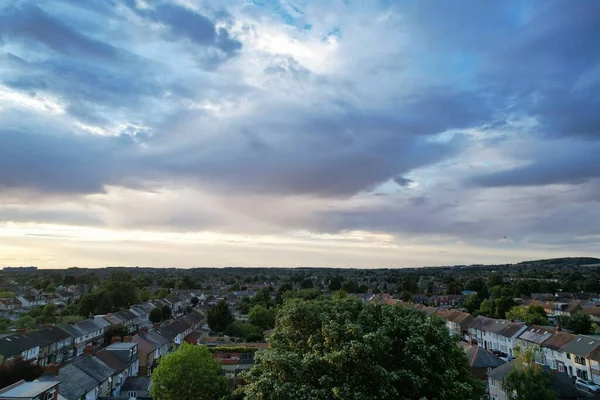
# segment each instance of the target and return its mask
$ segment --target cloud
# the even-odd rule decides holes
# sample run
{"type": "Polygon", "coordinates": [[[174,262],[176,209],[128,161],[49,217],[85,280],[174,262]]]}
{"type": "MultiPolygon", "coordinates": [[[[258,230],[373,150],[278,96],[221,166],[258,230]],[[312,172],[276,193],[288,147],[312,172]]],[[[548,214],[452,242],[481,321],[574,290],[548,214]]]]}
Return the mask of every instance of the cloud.
{"type": "Polygon", "coordinates": [[[4,7],[4,11],[0,16],[0,35],[5,35],[12,40],[23,41],[28,45],[43,44],[49,49],[67,56],[88,57],[106,59],[112,59],[118,56],[118,50],[109,44],[96,40],[73,29],[59,20],[50,16],[41,8],[33,4],[17,3],[13,8],[9,5],[4,7]]]}
{"type": "Polygon", "coordinates": [[[414,182],[412,179],[407,178],[400,176],[398,176],[393,178],[394,182],[399,186],[404,187],[408,186],[414,182]]]}
{"type": "Polygon", "coordinates": [[[600,87],[598,4],[582,1],[566,9],[560,0],[538,4],[519,1],[493,2],[468,1],[459,6],[448,2],[307,2],[295,8],[224,1],[217,6],[201,1],[152,1],[96,2],[61,0],[49,7],[43,3],[21,0],[0,7],[0,196],[11,196],[14,205],[41,198],[56,207],[56,213],[37,204],[0,209],[3,221],[103,225],[108,229],[140,228],[151,230],[190,231],[208,229],[246,234],[290,235],[298,231],[332,234],[349,231],[385,232],[403,241],[412,236],[443,247],[461,240],[493,247],[529,243],[554,245],[592,237],[598,188],[600,143],[597,92],[600,87]],[[515,241],[499,242],[505,235],[515,241]]]}

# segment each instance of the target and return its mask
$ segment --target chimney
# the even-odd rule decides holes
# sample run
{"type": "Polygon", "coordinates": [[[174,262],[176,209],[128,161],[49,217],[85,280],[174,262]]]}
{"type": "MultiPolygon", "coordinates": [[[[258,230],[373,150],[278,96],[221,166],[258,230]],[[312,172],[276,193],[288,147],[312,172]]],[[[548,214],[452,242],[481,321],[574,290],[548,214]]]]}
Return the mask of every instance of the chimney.
{"type": "Polygon", "coordinates": [[[159,328],[160,327],[160,323],[154,323],[153,326],[153,328],[159,328]]]}
{"type": "Polygon", "coordinates": [[[556,328],[556,329],[559,333],[562,329],[561,322],[559,318],[557,321],[556,328]]]}
{"type": "Polygon", "coordinates": [[[48,323],[44,324],[45,329],[46,328],[50,328],[54,326],[55,325],[51,323],[48,323]]]}
{"type": "Polygon", "coordinates": [[[44,372],[44,374],[48,375],[52,375],[54,376],[58,375],[60,368],[60,364],[51,364],[44,367],[43,366],[44,372]]]}
{"type": "Polygon", "coordinates": [[[123,339],[123,343],[131,343],[132,341],[132,337],[130,336],[125,336],[123,339]]]}
{"type": "Polygon", "coordinates": [[[113,336],[111,339],[111,344],[114,343],[118,343],[122,341],[120,337],[118,336],[113,336]]]}
{"type": "Polygon", "coordinates": [[[27,329],[25,328],[21,328],[16,330],[19,334],[23,334],[23,335],[27,334],[27,329]]]}
{"type": "Polygon", "coordinates": [[[91,355],[95,355],[96,351],[96,348],[93,346],[86,346],[84,349],[84,355],[87,354],[91,355]]]}
{"type": "Polygon", "coordinates": [[[144,333],[148,333],[148,327],[144,327],[146,326],[142,327],[139,330],[139,332],[144,333]]]}

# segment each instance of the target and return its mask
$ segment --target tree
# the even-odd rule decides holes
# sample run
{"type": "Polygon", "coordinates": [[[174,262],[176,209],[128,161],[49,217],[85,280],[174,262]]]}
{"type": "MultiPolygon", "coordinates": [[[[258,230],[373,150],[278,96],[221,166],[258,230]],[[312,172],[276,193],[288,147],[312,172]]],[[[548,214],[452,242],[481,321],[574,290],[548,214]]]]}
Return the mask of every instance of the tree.
{"type": "Polygon", "coordinates": [[[22,380],[31,381],[41,376],[44,372],[43,367],[33,364],[29,361],[21,360],[16,360],[8,364],[0,365],[0,389],[22,380]]]}
{"type": "Polygon", "coordinates": [[[533,325],[546,325],[548,322],[545,311],[544,311],[543,307],[537,306],[515,306],[510,309],[506,314],[507,319],[525,322],[526,324],[533,325]]]}
{"type": "Polygon", "coordinates": [[[142,302],[146,302],[150,299],[150,295],[147,289],[145,288],[141,291],[140,298],[142,302]]]}
{"type": "Polygon", "coordinates": [[[472,294],[467,296],[465,301],[463,305],[470,313],[472,313],[479,309],[481,304],[478,294],[472,294]]]}
{"type": "Polygon", "coordinates": [[[536,400],[540,399],[555,400],[558,398],[558,394],[552,386],[552,377],[544,370],[542,366],[534,362],[535,355],[533,351],[527,351],[516,360],[512,361],[514,367],[504,378],[502,383],[503,389],[506,393],[513,393],[512,399],[517,400],[536,400]]]}
{"type": "Polygon", "coordinates": [[[83,295],[79,303],[79,315],[86,316],[93,315],[96,305],[96,296],[91,293],[87,293],[83,295]]]}
{"type": "Polygon", "coordinates": [[[122,324],[116,324],[118,325],[113,325],[108,327],[105,332],[104,335],[104,344],[108,346],[111,342],[113,337],[117,337],[121,339],[122,340],[124,336],[128,335],[129,332],[127,328],[122,324]]]}
{"type": "Polygon", "coordinates": [[[239,320],[235,320],[226,327],[224,333],[229,336],[234,337],[238,337],[243,339],[249,342],[254,342],[262,340],[263,336],[260,328],[250,323],[245,323],[239,320]]]}
{"type": "Polygon", "coordinates": [[[220,332],[224,332],[225,328],[232,322],[234,321],[233,315],[227,304],[224,300],[221,300],[213,307],[208,311],[207,320],[209,326],[213,331],[220,332]]]}
{"type": "Polygon", "coordinates": [[[562,317],[561,321],[566,328],[573,331],[576,334],[589,334],[592,329],[592,324],[591,317],[583,311],[581,310],[572,313],[570,317],[562,317]]]}
{"type": "Polygon", "coordinates": [[[503,284],[503,277],[498,273],[493,273],[488,276],[487,282],[487,286],[490,288],[503,284]]]}
{"type": "Polygon", "coordinates": [[[357,292],[359,287],[357,283],[354,279],[348,279],[343,282],[342,287],[343,290],[349,293],[355,293],[357,292]]]}
{"type": "Polygon", "coordinates": [[[342,280],[340,277],[336,276],[331,278],[330,278],[328,282],[328,289],[332,292],[342,289],[342,280]]]}
{"type": "Polygon", "coordinates": [[[162,315],[162,319],[165,320],[169,319],[172,315],[172,310],[167,304],[163,305],[161,309],[162,315]]]}
{"type": "Polygon", "coordinates": [[[152,309],[149,314],[149,320],[153,323],[159,323],[161,322],[163,318],[163,314],[161,309],[155,307],[155,308],[152,309]]]}
{"type": "Polygon", "coordinates": [[[197,306],[199,302],[199,298],[195,296],[190,300],[190,301],[193,306],[195,307],[197,306]]]}
{"type": "Polygon", "coordinates": [[[210,352],[205,345],[191,345],[184,342],[178,350],[161,358],[160,362],[152,374],[152,385],[150,389],[152,397],[157,400],[218,400],[227,394],[227,380],[221,373],[221,366],[217,361],[213,360],[210,352]]]}
{"type": "Polygon", "coordinates": [[[296,299],[286,301],[278,312],[276,326],[270,337],[270,348],[256,354],[257,364],[242,376],[249,384],[242,388],[247,400],[328,399],[439,399],[479,399],[483,394],[483,385],[473,377],[463,352],[447,332],[444,321],[439,318],[430,318],[413,308],[376,303],[363,304],[359,299],[348,297],[337,299],[322,297],[311,301],[296,299]]]}
{"type": "Polygon", "coordinates": [[[248,315],[248,321],[252,324],[264,330],[272,329],[275,324],[275,313],[272,309],[270,310],[261,305],[253,306],[248,315]]]}
{"type": "Polygon", "coordinates": [[[33,317],[29,315],[21,315],[14,323],[15,327],[18,329],[26,329],[28,330],[37,329],[39,325],[33,317]]]}
{"type": "Polygon", "coordinates": [[[308,278],[306,279],[305,279],[301,282],[300,283],[300,287],[303,289],[309,289],[313,288],[314,285],[312,279],[308,278]]]}
{"type": "Polygon", "coordinates": [[[106,314],[110,313],[113,309],[113,303],[109,294],[110,293],[105,292],[100,295],[98,303],[95,309],[97,315],[98,314],[106,314]]]}

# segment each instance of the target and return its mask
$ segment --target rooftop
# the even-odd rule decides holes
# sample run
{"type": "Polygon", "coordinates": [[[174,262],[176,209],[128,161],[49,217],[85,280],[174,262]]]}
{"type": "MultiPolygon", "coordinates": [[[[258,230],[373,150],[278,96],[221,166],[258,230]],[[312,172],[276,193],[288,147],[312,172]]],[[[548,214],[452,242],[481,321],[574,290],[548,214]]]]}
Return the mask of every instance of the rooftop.
{"type": "Polygon", "coordinates": [[[0,389],[0,399],[18,399],[22,398],[24,399],[33,398],[59,385],[60,381],[33,381],[29,382],[21,381],[4,389],[0,389]]]}

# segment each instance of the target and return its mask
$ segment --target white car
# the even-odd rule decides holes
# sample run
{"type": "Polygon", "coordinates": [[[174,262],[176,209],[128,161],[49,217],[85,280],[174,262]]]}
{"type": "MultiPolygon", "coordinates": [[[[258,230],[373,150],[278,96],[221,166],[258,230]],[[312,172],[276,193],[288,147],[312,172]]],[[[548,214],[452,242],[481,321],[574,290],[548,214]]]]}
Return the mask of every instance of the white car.
{"type": "Polygon", "coordinates": [[[581,390],[587,392],[597,394],[595,393],[600,393],[600,385],[594,383],[580,378],[577,378],[575,382],[576,387],[581,390]]]}

